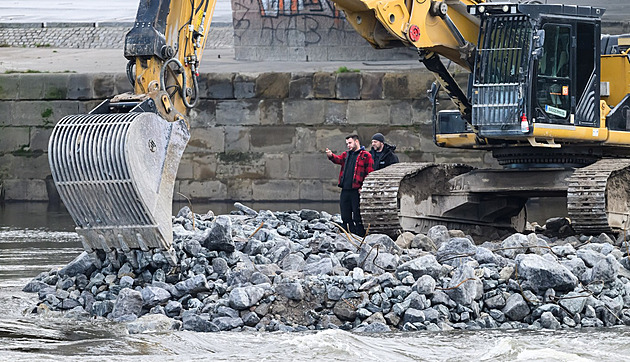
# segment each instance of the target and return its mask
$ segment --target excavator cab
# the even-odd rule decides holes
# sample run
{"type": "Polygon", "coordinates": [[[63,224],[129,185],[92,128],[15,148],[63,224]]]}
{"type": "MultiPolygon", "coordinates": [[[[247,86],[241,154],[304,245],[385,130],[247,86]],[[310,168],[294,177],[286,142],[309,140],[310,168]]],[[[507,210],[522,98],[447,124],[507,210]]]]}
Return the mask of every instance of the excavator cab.
{"type": "Polygon", "coordinates": [[[470,7],[469,12],[481,17],[481,27],[475,64],[472,74],[471,102],[473,106],[472,123],[481,137],[506,139],[529,137],[538,123],[546,127],[567,126],[599,127],[600,19],[603,9],[588,7],[536,5],[513,5],[505,12],[506,7],[489,4],[470,7]]]}

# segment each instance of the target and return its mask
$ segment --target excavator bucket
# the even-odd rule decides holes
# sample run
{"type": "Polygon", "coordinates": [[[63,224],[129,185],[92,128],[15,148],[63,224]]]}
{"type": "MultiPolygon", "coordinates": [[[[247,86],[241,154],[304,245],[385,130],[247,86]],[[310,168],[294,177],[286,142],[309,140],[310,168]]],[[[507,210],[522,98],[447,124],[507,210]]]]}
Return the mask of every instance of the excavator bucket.
{"type": "Polygon", "coordinates": [[[75,222],[85,250],[91,252],[103,249],[111,260],[115,258],[115,251],[128,253],[136,249],[147,251],[159,249],[174,263],[172,244],[172,197],[177,169],[183,152],[190,137],[189,131],[184,121],[168,122],[155,113],[147,112],[72,115],[63,118],[54,128],[48,147],[49,161],[54,181],[61,198],[75,222]]]}

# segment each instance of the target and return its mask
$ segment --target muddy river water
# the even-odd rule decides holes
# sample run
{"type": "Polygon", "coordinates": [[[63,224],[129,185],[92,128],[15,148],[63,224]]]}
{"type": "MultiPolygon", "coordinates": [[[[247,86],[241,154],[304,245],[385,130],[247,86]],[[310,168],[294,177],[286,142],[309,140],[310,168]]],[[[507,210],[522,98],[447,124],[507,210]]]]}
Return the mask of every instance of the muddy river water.
{"type": "Polygon", "coordinates": [[[0,207],[0,361],[67,360],[96,361],[106,360],[161,361],[215,360],[254,361],[540,361],[624,361],[630,353],[630,328],[622,327],[603,329],[547,331],[517,331],[511,330],[393,333],[371,335],[335,330],[304,333],[203,333],[178,331],[129,335],[125,325],[101,319],[76,320],[55,312],[42,315],[28,313],[37,304],[37,294],[22,293],[21,288],[38,273],[62,266],[82,251],[71,220],[65,211],[47,209],[45,205],[16,204],[0,207]]]}

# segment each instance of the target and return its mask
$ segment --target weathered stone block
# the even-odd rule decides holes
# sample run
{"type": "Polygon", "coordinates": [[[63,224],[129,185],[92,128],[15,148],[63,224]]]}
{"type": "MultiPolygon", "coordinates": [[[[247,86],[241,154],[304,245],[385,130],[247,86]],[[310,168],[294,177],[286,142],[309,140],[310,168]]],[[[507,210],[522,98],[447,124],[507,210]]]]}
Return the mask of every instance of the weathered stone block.
{"type": "Polygon", "coordinates": [[[293,73],[292,78],[289,83],[289,92],[288,97],[294,99],[310,99],[314,97],[313,90],[313,73],[293,73]]]}
{"type": "Polygon", "coordinates": [[[390,118],[389,123],[393,125],[410,125],[413,123],[412,116],[412,109],[410,101],[402,100],[403,101],[393,102],[390,107],[390,118]]]}
{"type": "Polygon", "coordinates": [[[416,128],[406,128],[402,129],[394,129],[387,133],[383,133],[388,143],[398,146],[397,147],[397,154],[406,151],[412,151],[421,149],[425,152],[436,151],[440,152],[441,149],[434,145],[432,141],[428,144],[421,142],[421,138],[419,130],[416,128]]]}
{"type": "Polygon", "coordinates": [[[13,103],[12,118],[10,124],[18,126],[28,126],[49,127],[55,124],[58,120],[67,115],[76,114],[80,113],[80,103],[73,101],[21,101],[13,103]]]}
{"type": "Polygon", "coordinates": [[[67,88],[67,99],[90,99],[94,98],[93,84],[92,79],[92,75],[86,74],[70,74],[68,79],[67,88]]]}
{"type": "Polygon", "coordinates": [[[263,158],[265,166],[265,177],[269,179],[284,179],[288,178],[289,174],[289,153],[270,154],[264,154],[263,158]]]}
{"type": "MultiPolygon", "coordinates": [[[[427,90],[431,89],[431,84],[436,80],[434,75],[428,72],[411,71],[404,73],[407,77],[408,87],[409,96],[413,99],[427,99],[427,90]]],[[[464,90],[466,84],[464,83],[464,90]]]]}
{"type": "Polygon", "coordinates": [[[261,73],[256,80],[256,96],[260,98],[287,98],[289,91],[289,83],[291,79],[291,73],[261,73]]]}
{"type": "Polygon", "coordinates": [[[238,179],[232,178],[227,180],[227,198],[231,200],[251,200],[253,195],[252,186],[252,180],[248,179],[238,179]]]}
{"type": "Polygon", "coordinates": [[[0,101],[0,126],[8,126],[15,125],[14,118],[13,114],[16,102],[12,101],[0,101]]]}
{"type": "Polygon", "coordinates": [[[117,73],[117,74],[114,75],[114,78],[115,94],[119,94],[127,92],[132,92],[133,88],[126,75],[126,74],[117,73]]]}
{"type": "Polygon", "coordinates": [[[337,74],[336,81],[336,99],[360,99],[362,82],[362,77],[360,72],[348,72],[337,74]]]}
{"type": "Polygon", "coordinates": [[[361,99],[368,100],[379,99],[383,99],[383,79],[384,73],[372,72],[362,72],[361,74],[362,78],[361,99]]]}
{"type": "Polygon", "coordinates": [[[234,97],[237,99],[246,99],[255,97],[256,93],[255,90],[256,78],[254,75],[244,74],[235,74],[234,83],[234,97]]]}
{"type": "Polygon", "coordinates": [[[394,99],[398,100],[403,99],[408,99],[412,98],[409,92],[409,87],[407,74],[403,73],[386,73],[383,77],[383,90],[384,98],[389,99],[394,99]]]}
{"type": "Polygon", "coordinates": [[[195,153],[199,152],[203,153],[212,152],[225,152],[225,147],[224,142],[225,138],[224,135],[225,131],[224,127],[213,127],[211,128],[193,128],[191,131],[191,136],[187,148],[187,152],[195,153]]]}
{"type": "Polygon", "coordinates": [[[352,100],[348,102],[348,124],[372,124],[383,125],[389,123],[390,113],[389,115],[390,109],[391,101],[383,100],[361,101],[356,101],[352,100]]]}
{"type": "Polygon", "coordinates": [[[322,194],[323,200],[330,201],[338,201],[340,197],[340,190],[341,190],[338,186],[338,177],[336,176],[333,178],[322,180],[322,194]]]}
{"type": "Polygon", "coordinates": [[[290,154],[290,161],[289,176],[293,179],[319,179],[324,175],[334,176],[335,174],[336,165],[331,162],[326,156],[325,154],[319,153],[313,154],[290,154]]]}
{"type": "Polygon", "coordinates": [[[324,122],[326,111],[326,101],[320,100],[294,100],[288,99],[283,103],[284,124],[297,124],[316,125],[324,122]]]}
{"type": "Polygon", "coordinates": [[[326,104],[326,109],[325,124],[338,125],[343,124],[347,124],[347,109],[348,105],[347,101],[330,100],[326,104]]]}
{"type": "Polygon", "coordinates": [[[234,99],[234,86],[233,84],[234,74],[230,73],[204,73],[199,76],[199,91],[201,98],[222,99],[234,99]]]}
{"type": "Polygon", "coordinates": [[[5,179],[3,181],[5,192],[5,201],[48,201],[48,196],[46,188],[46,184],[44,180],[36,179],[5,179]]]}
{"type": "Polygon", "coordinates": [[[19,94],[18,98],[24,100],[31,100],[35,99],[39,100],[43,98],[45,86],[46,79],[40,74],[22,74],[18,77],[19,81],[18,89],[19,87],[19,94]]]}
{"type": "Polygon", "coordinates": [[[29,149],[32,151],[36,151],[40,150],[43,151],[47,151],[48,147],[49,140],[52,132],[52,128],[46,128],[30,127],[30,136],[29,149]]]}
{"type": "Polygon", "coordinates": [[[95,74],[93,80],[93,90],[95,98],[103,98],[103,99],[111,97],[115,94],[115,79],[113,74],[95,74]]]}
{"type": "Polygon", "coordinates": [[[316,132],[316,144],[317,150],[323,151],[327,148],[336,151],[340,153],[346,150],[345,141],[345,137],[350,134],[355,133],[355,130],[337,129],[317,129],[316,132]]]}
{"type": "Polygon", "coordinates": [[[64,100],[68,99],[68,86],[69,74],[48,74],[43,82],[44,86],[44,94],[43,98],[50,100],[64,100]]]}
{"type": "Polygon", "coordinates": [[[303,127],[297,127],[295,133],[296,131],[296,145],[295,149],[301,152],[311,152],[324,151],[320,150],[316,147],[316,130],[311,128],[303,127]]]}
{"type": "Polygon", "coordinates": [[[251,150],[259,152],[292,152],[295,148],[295,127],[287,126],[275,126],[273,127],[255,127],[251,129],[251,150]]]}
{"type": "Polygon", "coordinates": [[[228,152],[218,154],[217,178],[221,179],[234,178],[249,178],[260,179],[264,177],[265,172],[264,161],[261,153],[256,153],[228,152]]]}
{"type": "Polygon", "coordinates": [[[323,184],[321,180],[301,180],[299,186],[299,200],[309,200],[318,201],[323,199],[323,184]]]}
{"type": "Polygon", "coordinates": [[[217,125],[255,125],[259,124],[260,120],[259,110],[258,106],[259,102],[257,99],[251,99],[247,100],[243,99],[244,100],[230,100],[217,102],[216,115],[217,125]]]}
{"type": "Polygon", "coordinates": [[[315,98],[323,98],[330,99],[335,98],[336,77],[335,73],[318,72],[313,75],[313,90],[315,98]]]}
{"type": "Polygon", "coordinates": [[[30,142],[30,132],[28,127],[4,127],[0,133],[0,153],[7,152],[12,152],[21,150],[28,147],[30,142]]]}
{"type": "Polygon", "coordinates": [[[192,158],[191,162],[192,166],[192,179],[199,181],[204,181],[213,180],[216,178],[217,168],[217,158],[215,154],[210,154],[208,155],[196,155],[192,158]]]}
{"type": "Polygon", "coordinates": [[[14,100],[19,98],[19,74],[11,74],[5,75],[0,76],[0,99],[5,100],[14,100]]]}
{"type": "Polygon", "coordinates": [[[209,128],[216,125],[216,109],[217,101],[214,100],[200,99],[198,105],[189,111],[190,124],[192,128],[203,127],[209,128]]]}
{"type": "Polygon", "coordinates": [[[299,195],[299,180],[255,180],[252,185],[253,193],[253,199],[256,201],[289,200],[296,200],[299,195]]]}
{"type": "Polygon", "coordinates": [[[185,153],[182,157],[177,171],[176,179],[183,180],[189,180],[193,179],[193,161],[194,155],[189,153],[185,153]]]}
{"type": "Polygon", "coordinates": [[[259,102],[259,107],[260,125],[274,125],[283,123],[283,104],[281,100],[271,99],[264,99],[259,102]]]}
{"type": "Polygon", "coordinates": [[[51,175],[47,155],[40,151],[24,151],[14,154],[5,154],[0,157],[0,172],[8,176],[7,178],[22,179],[40,179],[42,180],[51,175]]]}
{"type": "Polygon", "coordinates": [[[216,180],[210,181],[179,181],[179,188],[178,192],[186,196],[192,200],[209,199],[215,200],[218,199],[226,199],[227,191],[227,186],[223,183],[216,180]]]}
{"type": "MultiPolygon", "coordinates": [[[[420,99],[411,101],[412,123],[415,124],[432,124],[431,103],[427,100],[420,99]]],[[[445,102],[450,102],[449,100],[445,102]]]]}
{"type": "Polygon", "coordinates": [[[233,152],[231,151],[239,152],[246,152],[250,150],[250,133],[248,128],[237,126],[225,126],[225,152],[233,152]]]}

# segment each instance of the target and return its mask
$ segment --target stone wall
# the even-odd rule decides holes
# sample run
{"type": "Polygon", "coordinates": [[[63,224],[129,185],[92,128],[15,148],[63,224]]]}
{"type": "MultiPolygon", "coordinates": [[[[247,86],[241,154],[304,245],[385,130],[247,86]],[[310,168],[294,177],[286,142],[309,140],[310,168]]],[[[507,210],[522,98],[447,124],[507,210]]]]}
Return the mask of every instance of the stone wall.
{"type": "MultiPolygon", "coordinates": [[[[320,201],[338,199],[337,179],[339,168],[326,159],[324,152],[326,146],[339,153],[345,149],[344,137],[351,133],[358,133],[365,146],[374,132],[382,132],[389,143],[396,144],[401,161],[447,161],[466,162],[474,165],[491,164],[491,159],[482,153],[454,151],[437,148],[432,141],[430,105],[426,97],[426,90],[434,79],[432,74],[420,69],[411,72],[381,73],[368,72],[328,73],[262,73],[258,74],[224,73],[202,74],[200,84],[203,98],[191,114],[191,138],[178,172],[176,191],[198,201],[240,200],[245,201],[311,200],[320,201]]],[[[51,179],[47,158],[47,143],[53,127],[58,120],[68,114],[85,113],[108,96],[131,90],[124,74],[9,74],[0,76],[0,181],[6,201],[47,201],[56,195],[51,179]]],[[[175,200],[184,198],[176,194],[175,200]]]]}

